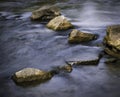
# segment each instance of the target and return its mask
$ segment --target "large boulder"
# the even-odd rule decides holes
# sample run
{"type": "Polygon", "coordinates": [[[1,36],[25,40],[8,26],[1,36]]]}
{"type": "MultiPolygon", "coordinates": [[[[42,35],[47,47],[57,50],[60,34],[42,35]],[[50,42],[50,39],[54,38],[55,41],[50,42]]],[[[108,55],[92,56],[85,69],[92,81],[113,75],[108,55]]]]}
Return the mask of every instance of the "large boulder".
{"type": "Polygon", "coordinates": [[[56,17],[50,21],[47,25],[48,28],[55,30],[66,30],[73,27],[73,25],[63,16],[60,16],[56,17]]]}
{"type": "Polygon", "coordinates": [[[47,80],[51,78],[52,78],[52,74],[50,72],[46,72],[38,69],[32,68],[25,68],[17,72],[13,75],[13,78],[16,83],[22,83],[29,82],[38,81],[42,82],[47,80]]]}
{"type": "Polygon", "coordinates": [[[120,25],[112,25],[114,26],[109,26],[107,29],[107,33],[104,39],[104,43],[106,44],[105,52],[114,57],[120,58],[120,25]]]}
{"type": "Polygon", "coordinates": [[[68,43],[78,43],[90,41],[96,38],[96,35],[89,33],[82,32],[75,29],[70,33],[68,41],[70,42],[68,43]]]}
{"type": "Polygon", "coordinates": [[[61,14],[58,8],[57,7],[49,6],[45,6],[43,7],[38,9],[32,12],[32,16],[31,17],[32,20],[38,20],[43,21],[50,20],[56,17],[57,16],[61,15],[61,14]]]}

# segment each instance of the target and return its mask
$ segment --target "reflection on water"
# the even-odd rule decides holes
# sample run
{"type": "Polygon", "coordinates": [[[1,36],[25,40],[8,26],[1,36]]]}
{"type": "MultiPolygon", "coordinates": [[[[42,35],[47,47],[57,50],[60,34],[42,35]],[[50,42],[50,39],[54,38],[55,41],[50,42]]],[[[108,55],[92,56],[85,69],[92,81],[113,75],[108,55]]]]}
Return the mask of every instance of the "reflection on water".
{"type": "Polygon", "coordinates": [[[21,87],[16,85],[11,79],[11,75],[18,70],[26,67],[30,67],[39,68],[45,70],[51,70],[55,66],[65,65],[65,60],[73,58],[85,59],[90,58],[94,58],[103,50],[99,47],[95,47],[100,44],[101,44],[105,33],[106,26],[114,24],[120,24],[120,1],[118,0],[64,0],[60,1],[52,0],[32,0],[34,1],[26,0],[1,0],[0,3],[0,87],[1,85],[0,92],[0,97],[30,97],[28,96],[35,97],[68,97],[120,97],[119,88],[120,90],[120,68],[118,65],[116,69],[116,67],[104,64],[105,58],[102,58],[97,66],[83,66],[75,67],[72,73],[68,74],[62,74],[54,76],[51,80],[39,85],[31,87],[21,87]],[[97,40],[91,42],[78,45],[72,45],[68,44],[67,38],[70,30],[62,32],[57,32],[47,29],[44,24],[40,24],[39,22],[34,22],[30,21],[31,11],[45,4],[49,4],[56,5],[61,8],[62,13],[74,24],[77,29],[96,34],[99,36],[97,40]]]}
{"type": "MultiPolygon", "coordinates": [[[[101,1],[102,2],[97,3],[99,2],[95,2],[88,0],[87,0],[82,4],[76,4],[75,3],[76,7],[71,7],[74,9],[70,9],[70,8],[65,11],[65,12],[69,18],[69,15],[74,18],[71,18],[71,20],[75,21],[74,24],[81,27],[81,26],[86,27],[97,27],[109,25],[114,24],[120,24],[120,20],[118,18],[120,17],[120,13],[119,8],[120,4],[118,3],[116,3],[113,7],[111,4],[109,5],[108,6],[109,2],[105,3],[101,1]]],[[[74,6],[74,5],[75,4],[71,5],[74,6]]],[[[115,3],[114,1],[113,4],[115,3]]]]}

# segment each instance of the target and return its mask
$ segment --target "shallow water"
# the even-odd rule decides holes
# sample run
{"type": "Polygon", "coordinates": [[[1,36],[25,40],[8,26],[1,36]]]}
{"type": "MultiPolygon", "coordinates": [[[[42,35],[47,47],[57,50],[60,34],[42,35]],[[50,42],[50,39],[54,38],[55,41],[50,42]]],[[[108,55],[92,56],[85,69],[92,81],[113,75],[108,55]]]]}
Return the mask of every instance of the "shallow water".
{"type": "Polygon", "coordinates": [[[87,59],[96,57],[100,53],[104,50],[100,47],[96,47],[102,43],[103,38],[105,35],[106,26],[116,24],[120,24],[120,0],[64,0],[60,1],[52,0],[32,0],[34,1],[26,0],[1,0],[0,3],[0,97],[30,97],[28,96],[35,97],[75,97],[120,97],[120,92],[119,94],[120,86],[120,64],[115,65],[113,64],[108,65],[104,63],[108,56],[106,55],[102,58],[97,66],[84,66],[74,67],[72,73],[68,74],[62,74],[54,76],[52,79],[44,83],[33,86],[27,87],[22,87],[15,84],[11,78],[11,75],[15,72],[23,68],[28,67],[32,67],[41,69],[46,70],[50,70],[56,66],[60,66],[65,64],[65,60],[69,60],[77,58],[83,59],[87,59]],[[75,27],[77,29],[91,33],[98,34],[98,39],[90,42],[77,45],[72,45],[68,44],[67,38],[71,30],[57,32],[47,29],[44,24],[38,22],[34,22],[30,21],[31,11],[41,6],[51,4],[60,7],[62,14],[68,18],[72,23],[75,27]]]}

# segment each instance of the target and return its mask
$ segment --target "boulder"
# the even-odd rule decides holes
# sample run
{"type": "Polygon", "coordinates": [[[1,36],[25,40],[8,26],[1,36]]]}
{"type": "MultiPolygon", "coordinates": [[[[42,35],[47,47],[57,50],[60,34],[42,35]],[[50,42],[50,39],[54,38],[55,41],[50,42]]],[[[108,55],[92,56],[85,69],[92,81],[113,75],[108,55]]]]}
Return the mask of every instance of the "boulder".
{"type": "Polygon", "coordinates": [[[47,25],[48,28],[55,30],[66,30],[73,27],[73,25],[63,16],[60,16],[56,17],[50,21],[47,25]]]}
{"type": "Polygon", "coordinates": [[[114,26],[109,26],[107,29],[107,33],[104,39],[104,43],[106,44],[105,51],[106,53],[114,57],[120,58],[120,25],[112,25],[114,26]]]}
{"type": "Polygon", "coordinates": [[[43,71],[38,69],[32,68],[25,68],[17,72],[13,75],[13,79],[16,83],[20,83],[29,82],[38,81],[42,82],[47,80],[51,78],[52,78],[52,74],[49,72],[43,71]]]}
{"type": "Polygon", "coordinates": [[[68,41],[70,42],[68,43],[78,43],[90,41],[96,38],[96,35],[89,33],[82,32],[75,29],[70,33],[68,41]]]}
{"type": "Polygon", "coordinates": [[[61,15],[61,14],[58,8],[57,7],[49,6],[45,6],[43,7],[38,9],[32,12],[32,16],[31,17],[32,20],[38,20],[43,21],[50,20],[56,17],[57,16],[61,15]]]}

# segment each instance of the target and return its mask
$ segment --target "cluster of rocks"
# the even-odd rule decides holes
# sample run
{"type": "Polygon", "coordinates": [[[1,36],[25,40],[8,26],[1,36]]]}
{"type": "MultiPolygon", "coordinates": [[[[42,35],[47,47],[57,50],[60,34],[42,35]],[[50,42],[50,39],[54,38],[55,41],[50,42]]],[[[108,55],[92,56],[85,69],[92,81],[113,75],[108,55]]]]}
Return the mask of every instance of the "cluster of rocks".
{"type": "Polygon", "coordinates": [[[88,60],[78,61],[69,61],[67,62],[66,60],[66,65],[62,66],[59,66],[55,67],[50,71],[46,71],[34,68],[25,68],[16,72],[12,77],[16,84],[24,86],[30,85],[33,84],[31,85],[35,84],[39,84],[49,80],[55,75],[61,73],[71,73],[73,69],[73,66],[86,65],[90,65],[90,64],[94,65],[98,64],[99,60],[99,58],[95,59],[88,60]]]}
{"type": "MultiPolygon", "coordinates": [[[[43,7],[38,9],[32,12],[32,14],[31,19],[34,20],[44,21],[48,21],[47,26],[46,24],[47,28],[54,30],[66,30],[74,27],[73,26],[70,22],[71,21],[68,21],[66,17],[62,16],[59,9],[54,6],[45,6],[43,7]]],[[[70,42],[68,43],[77,43],[89,41],[94,40],[96,37],[96,35],[89,33],[79,31],[75,29],[70,33],[68,41],[70,42]]]]}
{"type": "MultiPolygon", "coordinates": [[[[65,72],[69,73],[72,72],[73,66],[76,65],[88,65],[90,64],[95,65],[99,63],[100,57],[99,55],[98,58],[90,60],[75,61],[71,61],[65,62],[68,64],[61,67],[59,66],[50,71],[45,71],[33,68],[26,68],[21,70],[17,72],[13,75],[13,80],[17,83],[30,83],[35,81],[42,82],[43,82],[50,79],[56,74],[60,73],[61,72],[65,72]]],[[[44,21],[48,21],[47,25],[46,26],[51,29],[56,30],[66,30],[73,27],[73,25],[63,16],[61,16],[61,14],[58,8],[49,6],[45,7],[43,7],[39,9],[32,12],[32,14],[31,19],[34,20],[44,21]]],[[[112,26],[109,26],[107,29],[107,33],[104,39],[105,48],[105,52],[110,55],[117,58],[118,60],[120,57],[120,25],[116,25],[112,26]]],[[[68,42],[71,43],[75,43],[88,42],[93,40],[96,39],[96,35],[94,34],[83,32],[79,31],[75,29],[73,29],[71,33],[69,35],[68,42]]]]}
{"type": "Polygon", "coordinates": [[[63,66],[59,67],[61,66],[56,67],[52,70],[50,71],[46,71],[34,68],[25,68],[16,72],[12,77],[16,84],[21,85],[25,85],[38,84],[46,81],[51,79],[55,74],[59,74],[60,72],[64,72],[68,73],[72,72],[72,66],[70,65],[65,65],[63,66]]]}
{"type": "Polygon", "coordinates": [[[31,19],[34,20],[44,21],[48,21],[48,24],[46,26],[51,29],[56,30],[66,30],[73,27],[73,25],[63,16],[61,16],[61,14],[58,8],[57,8],[53,6],[45,6],[43,7],[38,9],[32,12],[32,14],[31,19]]]}

